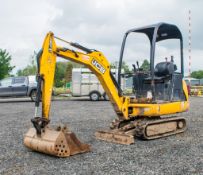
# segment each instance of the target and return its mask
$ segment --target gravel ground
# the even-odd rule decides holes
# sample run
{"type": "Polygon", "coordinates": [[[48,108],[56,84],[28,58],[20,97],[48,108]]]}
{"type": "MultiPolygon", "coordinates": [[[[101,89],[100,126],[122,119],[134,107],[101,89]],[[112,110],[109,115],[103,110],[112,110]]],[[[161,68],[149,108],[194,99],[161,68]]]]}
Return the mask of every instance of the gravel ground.
{"type": "Polygon", "coordinates": [[[58,158],[30,151],[22,145],[23,135],[30,126],[30,119],[34,112],[34,104],[29,101],[23,100],[8,101],[4,100],[0,101],[0,174],[5,174],[9,175],[18,174],[68,174],[152,174],[203,174],[203,98],[196,98],[191,98],[191,109],[188,113],[180,114],[186,116],[188,123],[188,129],[185,133],[161,139],[149,141],[136,140],[135,144],[128,146],[99,141],[94,138],[94,132],[99,129],[108,127],[115,115],[109,102],[102,101],[98,102],[94,102],[82,100],[75,100],[53,101],[51,113],[52,119],[52,123],[56,124],[63,123],[67,123],[80,139],[86,143],[89,143],[92,147],[92,152],[73,156],[68,158],[58,158]]]}

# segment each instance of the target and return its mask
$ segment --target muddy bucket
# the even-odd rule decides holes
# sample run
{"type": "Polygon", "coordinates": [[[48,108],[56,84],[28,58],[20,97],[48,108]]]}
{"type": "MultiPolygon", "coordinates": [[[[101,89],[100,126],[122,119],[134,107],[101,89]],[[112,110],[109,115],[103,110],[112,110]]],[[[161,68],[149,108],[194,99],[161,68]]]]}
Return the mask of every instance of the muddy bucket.
{"type": "Polygon", "coordinates": [[[36,133],[36,129],[34,128],[30,128],[24,137],[24,145],[32,150],[43,153],[60,157],[66,157],[77,154],[82,153],[89,152],[91,147],[87,144],[82,143],[79,141],[74,133],[66,130],[60,130],[52,129],[48,127],[46,127],[40,135],[36,133]]]}

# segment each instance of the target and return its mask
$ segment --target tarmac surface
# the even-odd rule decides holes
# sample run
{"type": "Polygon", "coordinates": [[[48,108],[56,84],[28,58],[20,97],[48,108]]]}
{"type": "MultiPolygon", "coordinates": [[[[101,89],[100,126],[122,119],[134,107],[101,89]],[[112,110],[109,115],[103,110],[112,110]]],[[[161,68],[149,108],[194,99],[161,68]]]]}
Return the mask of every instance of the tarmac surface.
{"type": "Polygon", "coordinates": [[[116,117],[111,104],[107,101],[92,102],[84,99],[78,99],[56,100],[52,102],[51,113],[51,124],[67,123],[69,127],[78,137],[82,141],[91,145],[92,151],[88,153],[81,154],[66,158],[59,158],[31,151],[23,146],[23,135],[31,125],[30,120],[34,114],[34,104],[28,98],[12,99],[0,99],[0,174],[10,175],[17,174],[24,174],[28,175],[41,174],[72,174],[123,174],[182,174],[186,175],[193,174],[203,174],[203,98],[194,97],[190,99],[191,103],[191,107],[190,111],[180,115],[186,117],[188,124],[188,128],[185,133],[156,140],[146,141],[136,139],[135,144],[127,146],[96,140],[94,136],[95,131],[104,128],[108,128],[110,122],[116,117]]]}

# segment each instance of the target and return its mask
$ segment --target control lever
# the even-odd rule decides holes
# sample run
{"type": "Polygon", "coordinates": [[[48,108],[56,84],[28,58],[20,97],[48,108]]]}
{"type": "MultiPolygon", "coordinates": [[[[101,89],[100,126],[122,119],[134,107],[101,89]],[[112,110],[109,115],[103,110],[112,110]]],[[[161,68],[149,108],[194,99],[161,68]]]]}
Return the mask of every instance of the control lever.
{"type": "Polygon", "coordinates": [[[174,57],[175,56],[171,55],[171,62],[174,63],[174,57]]]}
{"type": "Polygon", "coordinates": [[[135,64],[132,64],[134,73],[138,72],[137,71],[135,64]]]}
{"type": "Polygon", "coordinates": [[[138,69],[139,70],[140,70],[139,63],[137,60],[136,62],[138,69]]]}

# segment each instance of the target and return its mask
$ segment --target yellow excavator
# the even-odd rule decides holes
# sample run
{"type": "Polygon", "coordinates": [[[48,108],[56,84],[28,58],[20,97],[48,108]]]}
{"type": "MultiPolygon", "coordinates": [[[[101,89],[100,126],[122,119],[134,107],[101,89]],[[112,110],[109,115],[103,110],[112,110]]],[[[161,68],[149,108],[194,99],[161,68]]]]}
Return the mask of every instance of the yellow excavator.
{"type": "Polygon", "coordinates": [[[56,61],[56,57],[60,57],[84,65],[88,68],[95,74],[102,85],[117,115],[116,119],[112,122],[109,129],[98,131],[95,134],[96,138],[101,140],[128,145],[134,143],[136,137],[148,140],[155,139],[184,132],[186,128],[186,120],[182,117],[176,116],[176,113],[186,112],[189,108],[187,87],[183,78],[184,74],[183,51],[183,42],[182,35],[177,26],[165,23],[158,23],[158,24],[132,29],[126,32],[124,36],[121,48],[117,81],[113,75],[112,75],[109,62],[103,54],[99,51],[87,48],[77,43],[70,42],[57,37],[50,31],[46,36],[41,50],[37,56],[38,71],[37,78],[38,84],[36,101],[35,106],[35,116],[31,120],[33,127],[29,129],[24,138],[24,143],[26,147],[36,151],[60,157],[67,157],[76,154],[90,151],[90,145],[80,142],[74,133],[64,126],[60,126],[56,128],[51,128],[49,124],[50,120],[49,114],[50,110],[52,91],[55,72],[56,61]],[[132,88],[133,90],[133,95],[124,95],[121,86],[121,77],[123,76],[121,72],[126,39],[130,33],[141,33],[146,35],[150,42],[150,68],[147,72],[134,63],[132,73],[127,76],[132,76],[133,82],[132,88]],[[176,39],[180,41],[180,62],[181,69],[178,73],[177,67],[173,59],[160,62],[155,65],[155,47],[157,42],[169,39],[176,39]],[[56,45],[56,40],[59,40],[69,45],[69,48],[56,45]],[[42,105],[42,113],[39,117],[37,111],[41,101],[42,105]]]}

